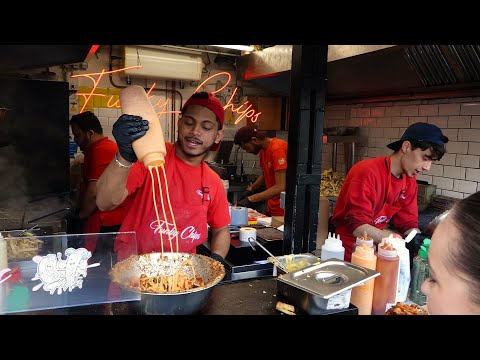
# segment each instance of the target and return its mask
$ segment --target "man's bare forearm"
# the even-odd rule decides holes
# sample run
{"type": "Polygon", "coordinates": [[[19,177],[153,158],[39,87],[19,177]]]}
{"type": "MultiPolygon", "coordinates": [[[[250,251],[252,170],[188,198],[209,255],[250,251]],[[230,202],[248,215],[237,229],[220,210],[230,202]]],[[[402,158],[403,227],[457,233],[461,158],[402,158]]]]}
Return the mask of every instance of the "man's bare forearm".
{"type": "Polygon", "coordinates": [[[251,195],[247,198],[252,202],[258,202],[270,199],[276,196],[279,196],[282,190],[283,189],[279,186],[275,185],[271,187],[262,192],[251,195]]]}
{"type": "MultiPolygon", "coordinates": [[[[118,206],[124,201],[128,194],[126,187],[127,180],[130,169],[121,167],[117,164],[114,157],[97,181],[97,190],[96,203],[99,209],[103,211],[110,210],[118,206]]],[[[128,162],[117,153],[118,160],[123,164],[128,166],[128,162]]]]}
{"type": "Polygon", "coordinates": [[[82,219],[86,218],[91,214],[97,209],[96,200],[96,181],[90,181],[88,184],[87,189],[84,196],[80,201],[79,217],[82,219]]]}
{"type": "Polygon", "coordinates": [[[368,236],[372,238],[376,244],[380,244],[382,239],[387,237],[391,234],[395,234],[393,232],[386,230],[382,230],[368,224],[363,224],[355,229],[353,232],[353,236],[358,237],[362,237],[366,231],[368,236]]]}
{"type": "Polygon", "coordinates": [[[251,190],[253,192],[257,191],[259,189],[265,185],[265,183],[263,175],[260,175],[253,184],[248,187],[247,186],[247,190],[251,190]]]}
{"type": "Polygon", "coordinates": [[[210,243],[210,249],[212,253],[216,253],[220,255],[225,258],[228,253],[230,246],[230,234],[228,226],[224,226],[226,227],[216,229],[212,229],[212,237],[210,243]]]}

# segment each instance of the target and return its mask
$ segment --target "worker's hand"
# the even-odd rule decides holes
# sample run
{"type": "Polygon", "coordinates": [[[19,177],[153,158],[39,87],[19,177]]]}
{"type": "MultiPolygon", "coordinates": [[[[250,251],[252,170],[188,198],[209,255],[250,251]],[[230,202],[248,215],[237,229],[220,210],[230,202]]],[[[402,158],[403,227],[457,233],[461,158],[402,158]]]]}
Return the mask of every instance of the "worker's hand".
{"type": "Polygon", "coordinates": [[[134,141],[145,135],[149,127],[147,120],[143,120],[142,117],[133,115],[122,114],[114,124],[113,127],[112,133],[117,143],[120,155],[126,160],[133,163],[137,161],[137,157],[133,149],[132,144],[134,141]]]}
{"type": "Polygon", "coordinates": [[[410,242],[406,244],[407,249],[414,255],[418,254],[418,252],[422,244],[424,239],[428,237],[425,234],[421,233],[417,233],[410,242]]]}
{"type": "Polygon", "coordinates": [[[258,206],[258,203],[251,202],[248,198],[248,196],[237,202],[237,206],[250,208],[254,208],[258,206]]]}
{"type": "Polygon", "coordinates": [[[210,255],[210,259],[211,258],[220,262],[223,264],[224,264],[225,260],[222,256],[217,253],[211,253],[210,255]]]}
{"type": "Polygon", "coordinates": [[[248,190],[248,187],[247,190],[239,195],[238,197],[238,201],[240,201],[251,195],[255,194],[254,193],[252,190],[248,190]]]}

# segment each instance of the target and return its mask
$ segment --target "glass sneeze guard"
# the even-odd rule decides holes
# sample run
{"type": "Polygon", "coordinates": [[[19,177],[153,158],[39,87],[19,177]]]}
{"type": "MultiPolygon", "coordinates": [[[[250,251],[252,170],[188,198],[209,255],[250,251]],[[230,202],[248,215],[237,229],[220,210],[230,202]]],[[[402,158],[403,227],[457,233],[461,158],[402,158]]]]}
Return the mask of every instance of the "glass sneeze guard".
{"type": "Polygon", "coordinates": [[[135,244],[135,249],[131,252],[136,254],[136,236],[135,232],[113,233],[73,234],[67,234],[43,236],[30,236],[14,237],[4,233],[3,237],[7,243],[8,267],[0,270],[0,314],[15,313],[108,303],[140,300],[140,293],[120,288],[111,282],[109,274],[116,261],[113,245],[115,239],[119,234],[131,244],[135,244]]]}

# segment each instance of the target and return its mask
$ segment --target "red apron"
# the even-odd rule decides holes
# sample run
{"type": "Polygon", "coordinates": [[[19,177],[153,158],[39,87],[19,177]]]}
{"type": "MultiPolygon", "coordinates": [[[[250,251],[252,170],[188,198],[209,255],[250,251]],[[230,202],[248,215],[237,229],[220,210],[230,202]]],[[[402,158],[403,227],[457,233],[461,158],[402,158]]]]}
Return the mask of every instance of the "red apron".
{"type": "MultiPolygon", "coordinates": [[[[374,215],[372,226],[382,230],[386,227],[391,219],[402,207],[401,203],[399,201],[400,196],[406,192],[406,178],[404,174],[402,174],[402,191],[395,198],[392,204],[387,203],[390,193],[390,187],[391,181],[388,181],[388,185],[384,204],[378,213],[374,215]]],[[[341,224],[336,227],[337,233],[341,234],[341,238],[343,245],[345,248],[345,261],[351,261],[351,256],[356,239],[356,237],[349,233],[345,224],[341,224]]],[[[387,167],[388,176],[391,176],[391,160],[389,155],[385,160],[387,167]]]]}
{"type": "MultiPolygon", "coordinates": [[[[196,253],[196,247],[206,241],[208,233],[207,222],[207,215],[210,202],[209,184],[205,182],[204,175],[206,164],[202,161],[200,174],[193,175],[185,173],[186,169],[176,157],[174,148],[167,154],[165,170],[167,175],[169,198],[171,202],[175,222],[168,206],[167,195],[164,178],[160,175],[162,187],[162,196],[160,195],[155,173],[154,177],[155,197],[158,208],[160,221],[157,220],[156,214],[153,206],[146,204],[150,209],[141,219],[136,236],[138,247],[136,251],[140,254],[162,251],[162,241],[163,243],[163,251],[168,252],[172,251],[177,252],[196,253]],[[166,217],[166,222],[160,200],[161,196],[164,201],[166,217]],[[184,186],[180,185],[183,180],[184,186]],[[177,235],[178,237],[178,249],[177,246],[177,235]],[[170,239],[172,244],[170,247],[170,239]]],[[[125,243],[120,240],[115,242],[115,249],[118,253],[118,259],[123,259],[135,252],[125,243]]],[[[149,194],[147,201],[151,199],[149,194]]]]}

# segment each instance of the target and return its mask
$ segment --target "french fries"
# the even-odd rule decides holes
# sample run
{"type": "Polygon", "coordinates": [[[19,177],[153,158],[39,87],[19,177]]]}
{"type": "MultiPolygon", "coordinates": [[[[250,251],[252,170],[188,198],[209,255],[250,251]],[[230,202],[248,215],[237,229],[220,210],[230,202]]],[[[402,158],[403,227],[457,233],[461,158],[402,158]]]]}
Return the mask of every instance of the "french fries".
{"type": "Polygon", "coordinates": [[[4,237],[7,239],[7,252],[9,260],[22,260],[31,258],[37,255],[44,242],[34,237],[32,233],[28,232],[24,234],[24,238],[8,239],[12,236],[8,235],[4,237]]]}
{"type": "Polygon", "coordinates": [[[284,303],[280,301],[277,301],[276,305],[276,309],[279,311],[288,315],[296,315],[294,306],[289,304],[284,303]]]}
{"type": "Polygon", "coordinates": [[[345,180],[342,175],[338,173],[333,171],[333,169],[329,169],[323,171],[321,175],[320,192],[320,196],[338,196],[345,180]]]}

